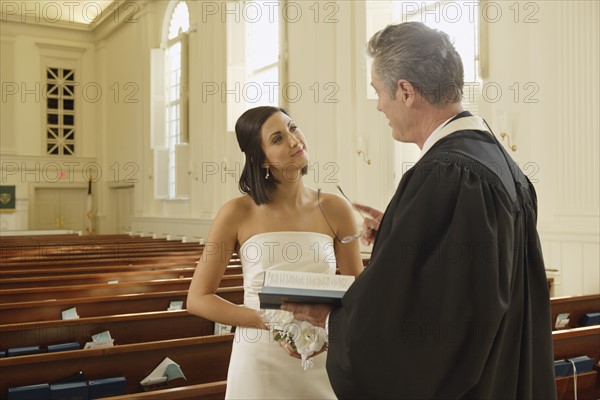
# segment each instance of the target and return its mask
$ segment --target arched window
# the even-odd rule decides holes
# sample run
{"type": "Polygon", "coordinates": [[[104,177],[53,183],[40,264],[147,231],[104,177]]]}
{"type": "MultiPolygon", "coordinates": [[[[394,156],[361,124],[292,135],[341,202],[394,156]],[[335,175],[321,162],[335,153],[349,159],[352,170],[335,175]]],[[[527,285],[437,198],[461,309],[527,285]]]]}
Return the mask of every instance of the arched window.
{"type": "Polygon", "coordinates": [[[227,102],[227,131],[233,131],[236,120],[246,109],[262,105],[269,105],[276,106],[280,105],[281,84],[280,73],[280,41],[281,37],[280,28],[280,3],[266,0],[228,2],[225,6],[227,13],[227,82],[226,88],[222,88],[227,102]]]}
{"type": "Polygon", "coordinates": [[[188,159],[188,33],[190,26],[189,10],[185,1],[173,1],[167,8],[163,25],[163,44],[161,49],[153,49],[152,60],[152,135],[152,141],[155,154],[155,197],[168,199],[183,198],[187,197],[189,189],[184,175],[180,177],[188,159]]]}

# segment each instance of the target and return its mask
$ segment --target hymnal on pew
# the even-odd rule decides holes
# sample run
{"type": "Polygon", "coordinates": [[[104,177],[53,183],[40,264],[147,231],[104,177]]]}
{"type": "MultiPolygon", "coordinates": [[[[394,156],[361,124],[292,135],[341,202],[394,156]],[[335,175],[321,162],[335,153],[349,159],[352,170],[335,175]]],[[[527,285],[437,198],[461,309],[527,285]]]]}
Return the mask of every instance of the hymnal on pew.
{"type": "Polygon", "coordinates": [[[38,384],[8,388],[8,400],[19,400],[42,399],[50,399],[50,386],[47,382],[43,384],[38,384]]]}
{"type": "Polygon", "coordinates": [[[260,309],[280,309],[281,304],[288,302],[293,303],[319,303],[337,305],[341,303],[341,300],[347,290],[355,280],[354,276],[326,274],[309,272],[305,272],[278,270],[266,270],[265,274],[263,287],[259,293],[260,309]]]}
{"type": "Polygon", "coordinates": [[[167,356],[150,374],[139,383],[142,385],[143,390],[147,390],[167,385],[168,383],[177,379],[186,379],[179,365],[169,358],[167,356]]]}

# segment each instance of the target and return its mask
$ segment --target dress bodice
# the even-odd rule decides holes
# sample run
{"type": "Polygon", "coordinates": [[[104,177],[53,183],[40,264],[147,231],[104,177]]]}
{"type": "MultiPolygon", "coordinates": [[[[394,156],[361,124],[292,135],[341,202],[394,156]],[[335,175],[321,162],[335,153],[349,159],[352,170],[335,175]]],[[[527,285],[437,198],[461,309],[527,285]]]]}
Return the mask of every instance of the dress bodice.
{"type": "Polygon", "coordinates": [[[333,240],[330,236],[322,233],[301,231],[281,231],[260,233],[252,236],[241,245],[239,251],[243,271],[244,287],[244,306],[259,310],[259,302],[258,293],[262,288],[265,270],[272,269],[335,274],[336,268],[336,263],[333,240]]]}

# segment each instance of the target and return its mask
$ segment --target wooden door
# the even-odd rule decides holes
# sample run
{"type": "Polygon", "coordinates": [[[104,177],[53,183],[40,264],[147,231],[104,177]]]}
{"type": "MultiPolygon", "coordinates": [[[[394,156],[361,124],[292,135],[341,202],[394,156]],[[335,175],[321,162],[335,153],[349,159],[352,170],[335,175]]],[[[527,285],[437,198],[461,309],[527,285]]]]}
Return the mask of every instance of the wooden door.
{"type": "Polygon", "coordinates": [[[81,188],[35,188],[35,198],[33,218],[31,229],[38,230],[54,230],[58,229],[81,230],[85,230],[85,218],[86,190],[81,188]]]}

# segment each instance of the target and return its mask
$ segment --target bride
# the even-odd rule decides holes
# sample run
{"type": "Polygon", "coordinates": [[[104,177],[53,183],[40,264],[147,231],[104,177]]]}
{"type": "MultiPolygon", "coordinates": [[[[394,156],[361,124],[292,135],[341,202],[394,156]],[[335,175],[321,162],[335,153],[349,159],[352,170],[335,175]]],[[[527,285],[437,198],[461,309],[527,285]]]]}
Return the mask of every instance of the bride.
{"type": "Polygon", "coordinates": [[[304,185],[302,177],[307,172],[309,159],[308,148],[302,132],[284,109],[262,105],[247,111],[238,119],[235,127],[238,143],[246,158],[239,184],[243,196],[230,200],[222,206],[214,220],[206,242],[221,251],[205,252],[199,261],[188,292],[187,308],[190,313],[221,323],[237,327],[234,340],[227,380],[226,399],[334,399],[335,395],[329,383],[325,367],[326,356],[323,352],[313,358],[313,368],[303,370],[300,360],[289,356],[290,349],[284,349],[274,339],[261,317],[258,296],[266,269],[283,269],[334,274],[337,266],[342,274],[357,275],[363,270],[358,241],[347,239],[357,237],[357,230],[350,203],[337,195],[324,193],[304,185]],[[234,251],[241,257],[244,281],[244,306],[233,304],[214,294],[234,251]]]}

